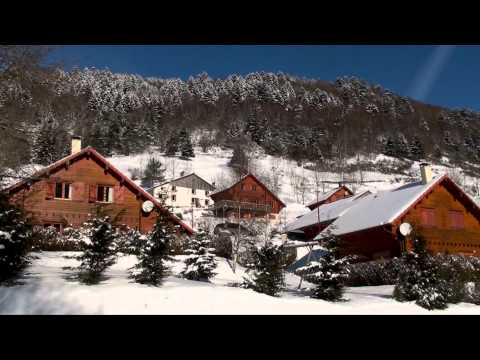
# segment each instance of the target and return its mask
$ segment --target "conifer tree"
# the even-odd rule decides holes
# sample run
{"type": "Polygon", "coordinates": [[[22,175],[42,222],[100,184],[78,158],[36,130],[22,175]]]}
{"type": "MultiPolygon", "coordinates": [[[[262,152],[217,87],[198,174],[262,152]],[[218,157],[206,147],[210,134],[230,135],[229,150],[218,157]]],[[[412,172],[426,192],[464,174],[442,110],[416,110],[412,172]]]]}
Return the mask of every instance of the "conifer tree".
{"type": "Polygon", "coordinates": [[[164,175],[165,169],[162,164],[160,160],[154,157],[150,157],[148,161],[144,171],[143,172],[143,177],[141,183],[141,187],[148,189],[160,183],[165,179],[164,175]]]}
{"type": "Polygon", "coordinates": [[[240,145],[238,145],[234,147],[234,148],[232,157],[229,162],[229,166],[235,168],[241,174],[248,172],[248,164],[249,160],[243,149],[240,145]]]}
{"type": "Polygon", "coordinates": [[[216,274],[214,271],[217,265],[215,259],[214,248],[210,247],[212,241],[208,238],[208,234],[203,230],[199,230],[194,238],[189,239],[186,251],[187,257],[185,260],[185,268],[181,273],[182,276],[190,280],[203,281],[207,281],[216,274]]]}
{"type": "Polygon", "coordinates": [[[415,136],[412,143],[410,144],[409,149],[410,157],[415,160],[419,160],[424,158],[425,156],[424,149],[423,145],[420,140],[417,136],[415,136]]]}
{"type": "Polygon", "coordinates": [[[31,245],[32,227],[26,219],[22,211],[9,203],[6,196],[0,194],[0,283],[9,280],[13,278],[28,265],[29,259],[27,255],[31,245]]]}
{"type": "Polygon", "coordinates": [[[159,211],[156,223],[153,229],[147,236],[145,240],[141,242],[141,246],[139,250],[138,262],[131,270],[130,276],[138,283],[156,286],[161,285],[165,277],[169,276],[169,268],[167,261],[173,260],[171,256],[171,247],[175,237],[175,229],[165,212],[159,211]]]}
{"type": "Polygon", "coordinates": [[[393,297],[399,301],[415,301],[418,305],[430,310],[435,309],[443,309],[447,307],[449,286],[441,275],[441,268],[438,262],[427,252],[424,241],[421,236],[415,236],[413,243],[413,251],[406,252],[401,256],[402,264],[394,290],[393,297]]]}
{"type": "Polygon", "coordinates": [[[165,155],[168,156],[175,156],[176,154],[179,150],[179,140],[177,132],[173,131],[175,132],[172,132],[166,144],[166,151],[165,155]]]}
{"type": "Polygon", "coordinates": [[[316,286],[313,290],[311,297],[329,301],[341,301],[344,289],[344,282],[348,275],[348,270],[347,266],[350,260],[349,257],[341,257],[339,251],[337,236],[330,235],[322,241],[322,245],[324,252],[318,261],[313,261],[303,267],[298,268],[295,273],[316,286]]]}
{"type": "Polygon", "coordinates": [[[244,278],[244,286],[251,288],[256,291],[262,293],[272,296],[277,296],[281,290],[285,287],[284,270],[286,263],[286,258],[283,245],[278,243],[278,236],[275,236],[260,247],[253,246],[252,263],[248,265],[248,272],[251,278],[244,278]]]}
{"type": "Polygon", "coordinates": [[[110,217],[106,216],[97,216],[90,219],[77,230],[76,236],[80,242],[80,248],[83,253],[75,258],[82,262],[78,268],[79,274],[79,278],[83,283],[92,284],[98,283],[101,279],[102,274],[105,270],[116,262],[116,241],[119,236],[115,229],[113,228],[110,217]]]}
{"type": "Polygon", "coordinates": [[[179,135],[179,140],[181,155],[181,157],[185,159],[189,159],[195,157],[193,146],[190,137],[185,128],[183,129],[182,129],[179,135]]]}

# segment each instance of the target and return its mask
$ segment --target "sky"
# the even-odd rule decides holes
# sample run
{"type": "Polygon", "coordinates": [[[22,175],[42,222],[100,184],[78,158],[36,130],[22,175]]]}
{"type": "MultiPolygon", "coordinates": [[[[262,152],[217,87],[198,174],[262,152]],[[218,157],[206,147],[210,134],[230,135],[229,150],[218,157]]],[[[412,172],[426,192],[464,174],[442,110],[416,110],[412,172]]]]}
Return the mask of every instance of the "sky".
{"type": "Polygon", "coordinates": [[[147,77],[176,78],[187,79],[204,71],[214,78],[223,78],[231,74],[244,75],[254,71],[276,72],[281,71],[295,76],[332,81],[341,76],[356,76],[374,84],[379,84],[395,93],[431,104],[454,108],[467,107],[480,112],[480,46],[472,45],[459,46],[447,45],[397,45],[391,46],[377,45],[219,45],[67,45],[55,50],[50,56],[50,61],[59,62],[68,70],[74,67],[94,67],[100,69],[107,68],[114,72],[138,74],[147,77]]]}

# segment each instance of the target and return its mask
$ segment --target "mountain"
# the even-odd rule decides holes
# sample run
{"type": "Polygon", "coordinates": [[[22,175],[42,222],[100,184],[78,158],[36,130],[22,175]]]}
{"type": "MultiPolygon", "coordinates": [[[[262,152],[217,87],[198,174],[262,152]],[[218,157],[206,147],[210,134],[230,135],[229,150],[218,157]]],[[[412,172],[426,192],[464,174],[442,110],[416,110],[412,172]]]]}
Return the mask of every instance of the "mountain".
{"type": "Polygon", "coordinates": [[[354,77],[342,77],[333,82],[301,78],[281,73],[256,72],[245,76],[231,75],[223,79],[211,79],[206,72],[187,80],[147,78],[131,74],[116,74],[106,70],[87,69],[68,72],[57,69],[42,84],[45,90],[35,101],[24,101],[35,97],[23,88],[8,92],[9,98],[17,96],[23,107],[31,108],[28,114],[32,122],[28,148],[22,161],[46,164],[68,152],[70,134],[82,135],[85,145],[91,145],[107,156],[140,153],[152,145],[164,150],[169,139],[177,137],[179,130],[184,128],[191,134],[200,134],[194,141],[205,150],[213,146],[249,148],[259,145],[268,155],[279,156],[301,162],[317,162],[342,172],[348,170],[346,159],[359,155],[365,156],[383,154],[400,159],[409,167],[414,160],[427,160],[437,164],[447,157],[451,164],[460,165],[469,174],[479,174],[480,152],[480,114],[467,109],[449,109],[418,102],[354,77]]]}

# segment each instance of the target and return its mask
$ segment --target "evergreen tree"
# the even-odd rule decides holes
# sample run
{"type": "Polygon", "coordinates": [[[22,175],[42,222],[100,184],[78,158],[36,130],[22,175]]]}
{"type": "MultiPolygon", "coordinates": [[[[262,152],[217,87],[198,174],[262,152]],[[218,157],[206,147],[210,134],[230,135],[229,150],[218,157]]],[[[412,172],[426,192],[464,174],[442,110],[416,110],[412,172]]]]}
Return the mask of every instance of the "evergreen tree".
{"type": "Polygon", "coordinates": [[[176,154],[179,150],[179,140],[178,135],[175,131],[173,132],[172,132],[166,144],[166,151],[165,155],[168,156],[175,156],[176,154]]]}
{"type": "Polygon", "coordinates": [[[403,254],[401,259],[402,264],[394,290],[393,297],[399,301],[416,301],[417,304],[429,310],[436,309],[443,309],[447,307],[449,286],[441,275],[441,268],[439,264],[427,251],[425,246],[425,242],[421,237],[417,236],[413,242],[414,247],[412,251],[407,252],[403,254]]]}
{"type": "Polygon", "coordinates": [[[193,146],[190,137],[185,128],[183,129],[182,129],[179,135],[179,140],[181,155],[181,157],[185,159],[189,159],[195,157],[193,146]]]}
{"type": "Polygon", "coordinates": [[[277,296],[281,290],[285,287],[284,270],[286,263],[285,249],[284,249],[283,245],[278,244],[278,236],[274,236],[270,241],[266,242],[262,247],[253,247],[252,259],[253,263],[247,265],[250,278],[244,278],[244,286],[251,288],[256,291],[262,293],[272,296],[277,296]]]}
{"type": "Polygon", "coordinates": [[[242,175],[248,172],[248,166],[249,160],[243,149],[240,145],[238,145],[234,147],[234,148],[232,157],[229,162],[229,166],[235,168],[242,175]]]}
{"type": "Polygon", "coordinates": [[[119,235],[113,227],[109,216],[96,216],[89,220],[79,228],[76,235],[80,242],[80,248],[83,253],[75,258],[82,262],[78,268],[80,280],[85,283],[90,284],[98,283],[101,279],[102,274],[105,270],[116,262],[116,241],[119,235]]]}
{"type": "Polygon", "coordinates": [[[217,266],[214,253],[215,249],[210,247],[212,241],[208,238],[208,234],[204,230],[199,230],[195,236],[188,241],[186,251],[187,257],[185,260],[185,268],[180,275],[190,280],[203,281],[207,281],[216,274],[214,271],[217,266]]]}
{"type": "Polygon", "coordinates": [[[161,285],[165,277],[169,275],[169,268],[167,262],[173,260],[171,257],[171,247],[175,237],[175,230],[167,214],[163,212],[158,212],[157,221],[153,229],[147,236],[146,240],[141,242],[141,248],[139,249],[138,262],[131,270],[131,277],[138,283],[156,286],[161,285]]]}
{"type": "Polygon", "coordinates": [[[318,261],[313,261],[303,267],[298,268],[295,273],[303,278],[307,281],[316,285],[311,296],[314,298],[330,301],[338,301],[342,299],[344,288],[344,282],[348,275],[348,266],[350,258],[346,257],[341,257],[339,253],[338,242],[338,238],[332,235],[322,241],[322,245],[324,252],[318,261]]]}
{"type": "Polygon", "coordinates": [[[416,135],[409,147],[409,153],[411,158],[415,160],[419,160],[425,158],[425,154],[423,145],[419,138],[416,135]]]}
{"type": "Polygon", "coordinates": [[[165,169],[162,164],[160,160],[154,157],[150,157],[148,161],[144,171],[143,170],[143,175],[141,185],[144,188],[149,189],[156,185],[160,183],[165,179],[164,175],[165,169]]]}
{"type": "Polygon", "coordinates": [[[390,135],[387,139],[387,140],[385,143],[384,150],[384,154],[388,156],[395,157],[397,156],[397,152],[396,145],[394,140],[390,135]]]}
{"type": "Polygon", "coordinates": [[[31,244],[32,228],[21,210],[10,204],[6,196],[0,193],[0,283],[13,278],[28,265],[29,260],[27,255],[31,244]]]}
{"type": "Polygon", "coordinates": [[[41,165],[47,166],[60,159],[68,155],[69,137],[65,129],[58,125],[51,119],[43,121],[38,130],[34,139],[32,148],[33,156],[33,160],[37,163],[41,165]]]}

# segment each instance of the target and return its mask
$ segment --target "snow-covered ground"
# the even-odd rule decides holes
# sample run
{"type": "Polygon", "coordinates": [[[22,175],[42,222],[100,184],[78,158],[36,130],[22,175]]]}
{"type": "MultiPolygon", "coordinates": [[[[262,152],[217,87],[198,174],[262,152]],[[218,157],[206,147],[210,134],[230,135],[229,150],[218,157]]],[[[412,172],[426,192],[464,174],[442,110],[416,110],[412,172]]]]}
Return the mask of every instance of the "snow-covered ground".
{"type": "MultiPolygon", "coordinates": [[[[331,303],[310,298],[304,288],[297,290],[299,278],[291,274],[287,274],[287,290],[282,293],[280,297],[272,297],[249,290],[228,286],[228,284],[241,281],[244,272],[241,266],[235,275],[225,259],[217,258],[219,264],[216,277],[209,283],[196,282],[182,279],[176,276],[182,267],[181,261],[174,263],[172,274],[161,287],[153,287],[133,283],[127,276],[127,269],[135,264],[135,257],[129,256],[120,257],[117,263],[106,272],[107,279],[99,285],[81,285],[77,281],[67,279],[71,272],[61,268],[76,265],[77,261],[63,258],[73,253],[51,252],[36,253],[37,258],[30,266],[21,280],[23,284],[7,287],[0,287],[0,314],[480,314],[480,306],[465,304],[450,305],[445,311],[428,311],[412,303],[400,303],[391,298],[393,286],[385,286],[348,288],[345,294],[347,301],[339,303],[331,303]]],[[[181,256],[176,259],[181,260],[181,256]]]]}

